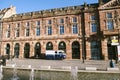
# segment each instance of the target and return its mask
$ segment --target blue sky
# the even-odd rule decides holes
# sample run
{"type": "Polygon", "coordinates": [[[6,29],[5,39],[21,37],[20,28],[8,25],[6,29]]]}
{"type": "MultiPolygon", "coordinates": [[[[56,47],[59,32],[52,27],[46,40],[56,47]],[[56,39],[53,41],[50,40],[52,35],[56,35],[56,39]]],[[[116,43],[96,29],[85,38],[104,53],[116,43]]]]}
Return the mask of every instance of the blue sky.
{"type": "Polygon", "coordinates": [[[0,3],[0,9],[7,8],[11,5],[15,6],[16,8],[17,13],[21,13],[28,12],[36,11],[49,9],[58,8],[70,6],[81,5],[85,3],[83,2],[90,3],[98,3],[98,0],[1,0],[0,3]]]}

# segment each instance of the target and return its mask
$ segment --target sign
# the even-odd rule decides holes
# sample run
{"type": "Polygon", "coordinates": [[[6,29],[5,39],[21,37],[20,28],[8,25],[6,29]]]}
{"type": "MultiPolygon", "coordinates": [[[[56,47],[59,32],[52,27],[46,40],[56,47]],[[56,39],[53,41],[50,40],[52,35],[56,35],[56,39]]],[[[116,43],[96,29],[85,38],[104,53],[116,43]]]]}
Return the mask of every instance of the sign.
{"type": "Polygon", "coordinates": [[[119,43],[111,43],[111,45],[115,46],[119,45],[119,43]]]}
{"type": "Polygon", "coordinates": [[[115,46],[119,45],[118,41],[118,37],[117,36],[113,36],[111,42],[112,42],[111,45],[115,46]]]}
{"type": "Polygon", "coordinates": [[[120,44],[118,47],[117,45],[118,56],[118,60],[120,60],[120,44]]]}

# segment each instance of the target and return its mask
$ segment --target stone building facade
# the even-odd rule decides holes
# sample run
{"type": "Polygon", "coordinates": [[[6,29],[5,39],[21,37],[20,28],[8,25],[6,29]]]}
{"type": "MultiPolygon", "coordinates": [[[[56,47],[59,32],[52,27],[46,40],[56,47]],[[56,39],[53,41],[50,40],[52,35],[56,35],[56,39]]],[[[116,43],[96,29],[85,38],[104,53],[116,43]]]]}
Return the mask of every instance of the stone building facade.
{"type": "Polygon", "coordinates": [[[43,58],[44,55],[46,50],[64,50],[67,56],[66,59],[77,59],[98,60],[102,59],[107,60],[112,58],[115,59],[117,58],[117,53],[116,49],[118,45],[111,45],[112,41],[112,39],[116,39],[116,44],[118,43],[119,39],[119,28],[120,30],[119,23],[120,25],[119,21],[120,5],[119,7],[120,1],[118,0],[99,0],[99,2],[98,3],[90,4],[84,3],[83,5],[77,6],[72,6],[68,7],[51,9],[25,13],[18,14],[12,15],[12,16],[8,18],[4,18],[2,21],[3,29],[2,27],[1,51],[1,55],[14,55],[18,58],[32,58],[30,57],[39,58],[43,58]]]}

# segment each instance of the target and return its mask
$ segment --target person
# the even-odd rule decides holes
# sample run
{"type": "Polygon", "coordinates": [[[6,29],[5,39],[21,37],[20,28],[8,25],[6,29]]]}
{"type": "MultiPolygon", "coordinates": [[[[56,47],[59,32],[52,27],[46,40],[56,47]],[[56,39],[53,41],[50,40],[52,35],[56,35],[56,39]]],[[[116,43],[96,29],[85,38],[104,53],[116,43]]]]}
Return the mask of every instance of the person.
{"type": "Polygon", "coordinates": [[[110,63],[110,67],[113,68],[115,67],[115,65],[112,59],[111,59],[110,63]]]}

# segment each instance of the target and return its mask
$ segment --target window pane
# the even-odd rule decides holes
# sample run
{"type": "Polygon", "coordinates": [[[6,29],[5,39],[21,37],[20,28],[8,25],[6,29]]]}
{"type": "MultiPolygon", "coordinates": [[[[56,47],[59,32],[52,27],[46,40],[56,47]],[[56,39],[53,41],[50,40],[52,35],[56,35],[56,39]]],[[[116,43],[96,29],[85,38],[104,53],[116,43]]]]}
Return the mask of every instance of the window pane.
{"type": "Polygon", "coordinates": [[[73,17],[73,22],[77,22],[77,18],[75,17],[73,17]]]}
{"type": "Polygon", "coordinates": [[[64,19],[60,19],[60,23],[64,23],[64,19]]]}
{"type": "Polygon", "coordinates": [[[113,21],[107,21],[107,29],[109,30],[113,30],[113,21]]]}
{"type": "Polygon", "coordinates": [[[92,32],[97,32],[97,24],[95,23],[91,23],[92,32]]]}
{"type": "Polygon", "coordinates": [[[64,26],[60,26],[60,34],[64,34],[64,26]]]}
{"type": "Polygon", "coordinates": [[[37,21],[36,24],[38,27],[40,25],[40,21],[37,21]]]}
{"type": "Polygon", "coordinates": [[[48,35],[52,35],[52,27],[48,27],[48,35]]]}
{"type": "Polygon", "coordinates": [[[78,33],[78,29],[77,25],[73,25],[72,30],[73,34],[77,34],[78,33]]]}
{"type": "Polygon", "coordinates": [[[96,16],[95,15],[91,15],[91,20],[96,20],[96,16]]]}
{"type": "Polygon", "coordinates": [[[36,31],[36,35],[39,36],[40,34],[40,27],[37,27],[36,31]]]}
{"type": "Polygon", "coordinates": [[[112,13],[107,13],[107,18],[112,18],[112,13]]]}

